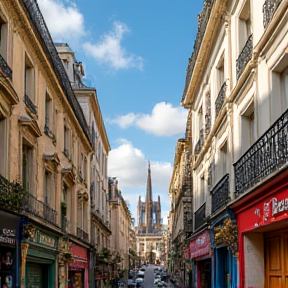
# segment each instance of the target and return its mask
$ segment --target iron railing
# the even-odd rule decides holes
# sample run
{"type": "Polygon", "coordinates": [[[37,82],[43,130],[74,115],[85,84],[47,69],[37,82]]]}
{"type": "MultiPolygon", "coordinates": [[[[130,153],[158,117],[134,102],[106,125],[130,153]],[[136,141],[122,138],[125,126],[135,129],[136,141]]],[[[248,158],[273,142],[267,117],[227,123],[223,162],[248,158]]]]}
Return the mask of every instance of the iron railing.
{"type": "Polygon", "coordinates": [[[24,95],[24,102],[25,104],[34,115],[37,115],[37,108],[26,93],[24,95]]]}
{"type": "Polygon", "coordinates": [[[87,242],[89,241],[89,234],[82,229],[78,227],[77,228],[77,237],[87,242]]]}
{"type": "Polygon", "coordinates": [[[272,19],[273,17],[275,12],[280,4],[283,0],[266,0],[263,5],[262,12],[263,10],[263,25],[265,29],[267,29],[266,28],[272,19]]]}
{"type": "Polygon", "coordinates": [[[253,35],[251,34],[248,38],[243,49],[242,50],[237,60],[236,61],[236,73],[237,81],[248,63],[252,58],[253,50],[253,35]]]}
{"type": "Polygon", "coordinates": [[[196,230],[204,224],[205,224],[206,220],[206,202],[194,213],[195,223],[195,230],[196,230]]]}
{"type": "Polygon", "coordinates": [[[67,74],[60,58],[59,59],[58,53],[46,24],[38,6],[37,1],[33,0],[21,0],[23,6],[32,20],[33,22],[35,31],[42,40],[44,44],[43,47],[46,52],[46,56],[49,58],[55,73],[63,89],[67,99],[76,116],[83,131],[91,144],[90,132],[84,115],[81,107],[73,91],[69,78],[67,74]]]}
{"type": "Polygon", "coordinates": [[[219,92],[215,102],[215,107],[216,117],[218,116],[221,109],[222,108],[225,101],[227,86],[226,80],[222,85],[219,92]]]}
{"type": "Polygon", "coordinates": [[[42,201],[38,200],[35,196],[29,194],[23,199],[22,206],[22,210],[27,213],[31,214],[36,217],[40,218],[45,221],[57,226],[57,214],[56,210],[52,208],[47,204],[42,201]]]}
{"type": "Polygon", "coordinates": [[[0,175],[0,207],[6,210],[15,212],[24,215],[30,214],[34,216],[43,220],[44,221],[57,226],[57,214],[56,210],[50,207],[49,205],[38,199],[34,196],[30,194],[18,183],[14,182],[10,182],[4,177],[0,175]]]}
{"type": "Polygon", "coordinates": [[[12,82],[12,74],[13,74],[11,69],[5,60],[1,55],[0,53],[0,67],[1,71],[4,76],[9,78],[12,82]]]}
{"type": "Polygon", "coordinates": [[[229,174],[226,174],[216,185],[211,192],[212,196],[212,208],[211,210],[212,214],[216,212],[219,209],[226,205],[229,198],[229,174]]]}
{"type": "Polygon", "coordinates": [[[202,42],[210,16],[213,5],[215,0],[205,0],[203,4],[203,9],[201,14],[199,14],[198,19],[198,29],[196,37],[193,48],[193,52],[189,60],[188,66],[186,70],[186,75],[184,92],[183,94],[182,101],[183,101],[186,95],[191,79],[195,65],[202,42]]]}
{"type": "Polygon", "coordinates": [[[199,134],[199,138],[195,146],[194,150],[194,154],[197,155],[199,154],[203,146],[204,142],[204,131],[205,130],[201,129],[199,134]]]}
{"type": "Polygon", "coordinates": [[[261,138],[257,140],[241,158],[234,164],[235,178],[235,189],[236,197],[262,181],[268,176],[277,171],[288,162],[288,109],[281,116],[265,133],[261,138]]]}

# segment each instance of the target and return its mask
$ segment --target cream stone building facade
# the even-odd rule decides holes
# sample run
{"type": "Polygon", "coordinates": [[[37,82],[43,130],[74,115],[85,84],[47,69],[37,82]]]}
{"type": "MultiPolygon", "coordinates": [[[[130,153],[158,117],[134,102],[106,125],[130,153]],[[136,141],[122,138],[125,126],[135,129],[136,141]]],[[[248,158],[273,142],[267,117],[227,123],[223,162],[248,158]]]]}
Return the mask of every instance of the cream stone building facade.
{"type": "Polygon", "coordinates": [[[109,183],[108,181],[109,189],[109,198],[111,221],[111,232],[112,230],[110,241],[111,252],[115,254],[119,254],[121,261],[118,262],[115,268],[121,271],[122,270],[121,274],[122,274],[126,280],[128,278],[129,264],[130,250],[129,252],[130,244],[129,242],[130,238],[130,232],[132,217],[129,209],[123,197],[118,185],[118,180],[114,177],[109,177],[109,183]]]}
{"type": "Polygon", "coordinates": [[[83,66],[76,62],[73,52],[68,58],[73,67],[70,71],[65,61],[60,59],[36,1],[22,0],[18,1],[0,1],[0,129],[1,133],[0,146],[1,161],[0,166],[0,254],[13,260],[0,270],[1,287],[6,281],[20,287],[66,287],[68,283],[76,282],[79,287],[95,287],[95,282],[93,253],[96,243],[100,248],[110,246],[109,239],[111,233],[108,200],[107,159],[110,148],[96,95],[96,89],[82,86],[83,66]]]}
{"type": "MultiPolygon", "coordinates": [[[[244,0],[238,1],[208,0],[203,3],[203,11],[198,17],[199,24],[193,52],[189,60],[184,91],[181,104],[189,110],[188,125],[191,137],[189,150],[193,184],[193,234],[186,240],[187,246],[182,255],[193,263],[188,282],[193,287],[284,287],[287,282],[287,245],[282,240],[287,238],[287,218],[285,205],[288,191],[287,184],[283,179],[287,176],[287,154],[288,62],[288,0],[244,0]],[[188,255],[183,254],[188,250],[188,255]]],[[[182,280],[187,284],[187,279],[182,280]]]]}

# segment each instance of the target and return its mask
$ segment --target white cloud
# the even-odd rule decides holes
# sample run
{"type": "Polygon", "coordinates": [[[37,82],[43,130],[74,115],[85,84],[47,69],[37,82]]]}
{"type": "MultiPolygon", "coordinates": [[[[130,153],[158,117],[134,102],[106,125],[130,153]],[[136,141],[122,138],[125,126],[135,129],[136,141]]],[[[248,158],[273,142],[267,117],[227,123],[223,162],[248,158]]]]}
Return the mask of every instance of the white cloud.
{"type": "Polygon", "coordinates": [[[183,134],[185,132],[188,110],[181,107],[173,107],[171,103],[160,102],[155,105],[152,111],[151,115],[143,114],[139,114],[129,113],[125,115],[122,115],[114,119],[108,119],[108,123],[115,123],[120,127],[124,129],[131,126],[135,126],[149,133],[153,134],[157,136],[170,136],[183,134]]]}
{"type": "Polygon", "coordinates": [[[95,58],[97,62],[107,64],[113,68],[120,69],[137,68],[141,70],[143,67],[143,59],[140,57],[135,55],[128,52],[121,46],[121,42],[125,34],[129,32],[128,27],[123,23],[115,21],[114,24],[113,30],[106,34],[102,36],[99,42],[95,44],[92,44],[89,42],[84,43],[83,46],[85,52],[95,58]]]}
{"type": "MultiPolygon", "coordinates": [[[[142,151],[136,148],[135,148],[131,143],[127,142],[110,151],[108,159],[108,172],[109,176],[113,177],[117,177],[119,184],[120,189],[131,188],[146,188],[147,177],[148,161],[142,151]]],[[[171,177],[173,168],[170,163],[165,163],[155,162],[151,161],[151,175],[153,188],[160,189],[168,192],[171,177]]]]}
{"type": "Polygon", "coordinates": [[[65,42],[69,44],[69,46],[77,45],[77,43],[81,37],[85,36],[84,16],[79,12],[75,3],[68,1],[66,6],[62,3],[58,1],[52,0],[38,0],[38,3],[54,42],[65,42]]]}

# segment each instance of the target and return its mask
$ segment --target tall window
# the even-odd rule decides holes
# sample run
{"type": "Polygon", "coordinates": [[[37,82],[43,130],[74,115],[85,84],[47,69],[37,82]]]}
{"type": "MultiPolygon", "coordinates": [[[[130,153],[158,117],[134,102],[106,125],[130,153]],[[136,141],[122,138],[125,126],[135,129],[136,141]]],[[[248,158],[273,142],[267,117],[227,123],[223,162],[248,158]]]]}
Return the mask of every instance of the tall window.
{"type": "Polygon", "coordinates": [[[65,119],[64,120],[64,151],[63,151],[66,156],[67,157],[71,157],[72,155],[70,154],[72,154],[70,150],[71,150],[71,130],[68,125],[65,119]]]}
{"type": "Polygon", "coordinates": [[[53,112],[54,112],[52,99],[48,93],[46,91],[45,102],[45,124],[49,129],[49,131],[53,131],[54,122],[53,119],[53,112]]]}
{"type": "Polygon", "coordinates": [[[25,70],[24,79],[25,89],[25,93],[34,104],[35,102],[35,73],[34,68],[32,62],[26,54],[25,59],[25,70]]]}
{"type": "Polygon", "coordinates": [[[218,94],[219,93],[222,86],[225,80],[224,69],[224,57],[221,57],[221,58],[217,66],[217,96],[218,94]]]}
{"type": "Polygon", "coordinates": [[[8,155],[7,148],[8,148],[7,145],[7,122],[6,118],[2,117],[1,116],[3,115],[0,114],[0,136],[1,134],[0,141],[0,160],[1,158],[0,165],[0,175],[4,176],[5,178],[6,174],[7,156],[8,155]]]}
{"type": "Polygon", "coordinates": [[[224,176],[227,172],[227,166],[229,162],[228,159],[228,147],[227,140],[223,146],[222,146],[220,150],[219,168],[218,180],[224,176]]]}
{"type": "Polygon", "coordinates": [[[252,102],[241,116],[241,134],[242,144],[241,142],[242,154],[243,154],[250,148],[255,141],[255,130],[254,111],[254,102],[252,102]]]}
{"type": "Polygon", "coordinates": [[[34,191],[32,183],[33,176],[36,177],[33,174],[33,148],[25,143],[25,141],[22,142],[24,142],[22,148],[22,180],[23,188],[31,193],[34,191]]]}
{"type": "Polygon", "coordinates": [[[55,194],[54,183],[55,185],[53,173],[47,170],[45,170],[44,179],[44,201],[49,207],[54,208],[54,192],[55,194]]]}
{"type": "Polygon", "coordinates": [[[0,18],[0,55],[7,61],[7,28],[7,24],[4,20],[0,18]]]}
{"type": "Polygon", "coordinates": [[[247,0],[239,16],[239,53],[241,52],[245,45],[247,41],[247,40],[252,33],[252,25],[250,9],[250,0],[247,0]]]}

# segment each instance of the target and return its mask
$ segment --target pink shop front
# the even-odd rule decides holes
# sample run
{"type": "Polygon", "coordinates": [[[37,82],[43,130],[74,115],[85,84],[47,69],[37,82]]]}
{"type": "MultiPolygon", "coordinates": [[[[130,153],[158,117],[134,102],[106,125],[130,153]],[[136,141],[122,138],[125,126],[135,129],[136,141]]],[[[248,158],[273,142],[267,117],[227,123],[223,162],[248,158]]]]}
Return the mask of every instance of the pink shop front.
{"type": "Polygon", "coordinates": [[[68,273],[68,288],[87,288],[89,287],[88,276],[89,265],[88,252],[86,248],[77,245],[73,243],[72,242],[71,249],[71,253],[73,256],[73,261],[69,264],[68,273]]]}
{"type": "Polygon", "coordinates": [[[211,275],[212,271],[211,266],[210,241],[209,232],[206,230],[198,235],[191,241],[189,245],[190,255],[190,259],[192,259],[193,265],[193,283],[192,287],[197,288],[211,288],[211,275]]]}

